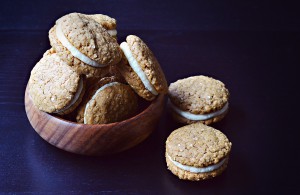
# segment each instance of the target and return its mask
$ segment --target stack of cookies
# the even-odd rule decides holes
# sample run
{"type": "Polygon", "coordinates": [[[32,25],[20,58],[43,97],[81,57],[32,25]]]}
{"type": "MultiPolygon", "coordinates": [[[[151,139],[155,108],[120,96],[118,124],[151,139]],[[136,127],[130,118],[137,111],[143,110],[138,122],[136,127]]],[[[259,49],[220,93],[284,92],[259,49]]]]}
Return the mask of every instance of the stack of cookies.
{"type": "Polygon", "coordinates": [[[155,99],[158,94],[166,94],[168,90],[168,86],[163,72],[157,60],[147,45],[138,37],[134,35],[127,36],[126,41],[119,45],[117,39],[116,20],[108,16],[100,14],[91,15],[87,15],[79,13],[72,13],[59,18],[49,32],[49,38],[52,48],[46,51],[41,59],[32,70],[28,85],[30,96],[35,106],[42,111],[60,116],[79,123],[90,124],[106,124],[124,120],[136,114],[139,104],[139,99],[146,101],[151,101],[155,99]]]}
{"type": "Polygon", "coordinates": [[[220,174],[226,169],[232,144],[222,132],[207,125],[210,125],[223,119],[228,111],[228,104],[229,94],[228,90],[221,81],[206,76],[200,75],[182,79],[170,84],[168,92],[169,99],[168,104],[174,119],[180,123],[186,125],[172,132],[167,139],[165,155],[168,168],[172,173],[182,179],[196,181],[212,178],[220,174]]]}

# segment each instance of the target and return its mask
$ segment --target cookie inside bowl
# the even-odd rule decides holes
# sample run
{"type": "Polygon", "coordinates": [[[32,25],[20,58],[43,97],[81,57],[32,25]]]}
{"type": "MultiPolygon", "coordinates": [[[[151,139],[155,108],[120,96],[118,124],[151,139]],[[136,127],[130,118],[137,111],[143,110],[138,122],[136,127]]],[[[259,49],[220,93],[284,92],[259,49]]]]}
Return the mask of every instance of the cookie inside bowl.
{"type": "Polygon", "coordinates": [[[163,94],[159,95],[152,102],[140,104],[137,114],[132,117],[122,121],[108,124],[95,124],[93,125],[81,124],[54,116],[42,111],[35,107],[29,94],[28,85],[25,92],[25,108],[27,116],[34,130],[47,142],[59,148],[72,153],[87,155],[101,155],[110,154],[126,150],[144,141],[156,128],[159,120],[164,108],[165,98],[163,94]]]}

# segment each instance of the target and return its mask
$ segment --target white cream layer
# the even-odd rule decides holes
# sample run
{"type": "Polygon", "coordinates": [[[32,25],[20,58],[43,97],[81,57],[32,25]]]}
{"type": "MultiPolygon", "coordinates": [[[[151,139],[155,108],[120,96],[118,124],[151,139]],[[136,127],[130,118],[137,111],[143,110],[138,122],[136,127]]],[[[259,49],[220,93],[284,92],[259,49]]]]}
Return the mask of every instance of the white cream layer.
{"type": "Polygon", "coordinates": [[[192,120],[196,120],[194,121],[201,120],[207,120],[211,118],[213,118],[222,114],[228,109],[228,103],[226,103],[222,109],[211,113],[205,114],[193,114],[189,112],[183,111],[181,110],[177,107],[169,100],[169,104],[174,111],[181,116],[187,119],[192,120]]]}
{"type": "Polygon", "coordinates": [[[80,78],[79,85],[77,91],[74,96],[70,103],[65,107],[53,113],[59,113],[63,112],[67,110],[75,104],[79,98],[82,92],[83,88],[83,80],[84,79],[80,78]]]}
{"type": "Polygon", "coordinates": [[[111,29],[113,30],[107,30],[110,35],[113,36],[117,36],[117,30],[115,29],[111,29]]]}
{"type": "Polygon", "coordinates": [[[86,124],[86,117],[85,119],[87,109],[88,109],[90,101],[95,99],[96,95],[101,91],[108,87],[120,84],[119,82],[111,82],[113,83],[109,83],[104,85],[98,89],[86,105],[84,113],[84,124],[86,124]]]}
{"type": "Polygon", "coordinates": [[[148,90],[154,95],[158,95],[158,93],[154,87],[153,87],[144,71],[143,71],[141,67],[138,63],[137,61],[133,56],[127,43],[126,42],[122,42],[124,43],[121,43],[120,47],[123,51],[131,67],[141,80],[147,90],[148,90]]]}
{"type": "Polygon", "coordinates": [[[59,22],[56,26],[56,35],[58,39],[64,47],[65,47],[70,51],[73,56],[79,59],[83,62],[91,66],[96,67],[104,67],[107,65],[104,65],[100,64],[93,60],[88,57],[82,53],[75,47],[72,45],[63,33],[61,27],[60,23],[59,22]]]}
{"type": "Polygon", "coordinates": [[[209,166],[201,168],[185,165],[182,164],[171,159],[171,158],[167,153],[167,156],[172,163],[179,168],[184,170],[187,171],[194,173],[205,173],[213,171],[217,169],[223,165],[227,158],[225,158],[218,163],[214,165],[209,166]]]}

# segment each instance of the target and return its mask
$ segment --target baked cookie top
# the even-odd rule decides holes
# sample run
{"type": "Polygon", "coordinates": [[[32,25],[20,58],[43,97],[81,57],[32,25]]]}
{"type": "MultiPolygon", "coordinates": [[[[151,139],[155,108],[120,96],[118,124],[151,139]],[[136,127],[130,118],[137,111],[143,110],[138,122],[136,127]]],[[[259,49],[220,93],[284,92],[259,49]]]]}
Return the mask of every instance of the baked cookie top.
{"type": "Polygon", "coordinates": [[[86,105],[84,115],[84,124],[103,124],[116,122],[124,120],[135,114],[137,109],[138,103],[137,97],[131,87],[127,85],[116,82],[112,82],[105,85],[98,89],[95,93],[91,99],[86,105]]]}
{"type": "MultiPolygon", "coordinates": [[[[98,67],[103,67],[116,64],[120,61],[121,57],[121,52],[118,44],[115,38],[114,38],[103,28],[101,24],[97,22],[89,16],[83,14],[77,13],[72,13],[62,17],[56,21],[55,30],[55,34],[60,43],[70,51],[72,55],[78,58],[85,63],[91,66],[98,67]]],[[[52,45],[54,48],[56,47],[52,45]]]]}
{"type": "Polygon", "coordinates": [[[61,42],[57,39],[55,31],[56,31],[56,26],[55,26],[50,29],[49,34],[50,45],[52,46],[51,51],[53,53],[57,53],[61,58],[63,60],[70,66],[79,74],[83,74],[84,75],[88,78],[102,77],[107,74],[109,70],[109,66],[108,66],[101,68],[94,67],[87,64],[83,62],[79,59],[73,56],[69,50],[61,44],[61,42]]]}
{"type": "Polygon", "coordinates": [[[231,147],[231,143],[225,135],[220,131],[211,127],[205,125],[201,123],[195,123],[180,128],[172,132],[167,139],[166,144],[166,155],[169,155],[171,159],[181,164],[189,166],[202,168],[219,163],[222,160],[230,153],[231,147]]]}
{"type": "Polygon", "coordinates": [[[116,82],[120,82],[118,78],[113,76],[109,77],[105,77],[99,80],[92,85],[88,87],[83,98],[83,99],[80,104],[77,108],[75,112],[76,112],[76,121],[80,123],[84,123],[84,114],[86,106],[86,104],[90,101],[97,90],[103,86],[109,83],[116,82]]]}
{"type": "Polygon", "coordinates": [[[138,37],[134,35],[129,35],[126,39],[127,42],[123,42],[121,45],[121,49],[122,49],[129,63],[124,63],[119,65],[120,71],[127,80],[129,79],[129,83],[135,90],[140,96],[148,100],[154,99],[156,95],[160,93],[164,94],[167,93],[168,85],[164,74],[162,70],[160,65],[152,52],[146,44],[138,37]]]}
{"type": "Polygon", "coordinates": [[[229,97],[229,91],[221,81],[208,77],[204,76],[194,76],[179,80],[175,82],[170,84],[168,93],[171,103],[183,111],[187,111],[193,114],[207,114],[221,109],[225,106],[228,101],[229,97]]]}
{"type": "Polygon", "coordinates": [[[65,109],[70,105],[76,102],[81,94],[84,93],[83,82],[83,78],[78,74],[69,66],[65,62],[61,60],[57,54],[53,54],[47,51],[43,57],[35,66],[31,71],[31,75],[29,81],[29,92],[35,106],[39,109],[43,111],[51,113],[56,112],[61,112],[65,109]]]}

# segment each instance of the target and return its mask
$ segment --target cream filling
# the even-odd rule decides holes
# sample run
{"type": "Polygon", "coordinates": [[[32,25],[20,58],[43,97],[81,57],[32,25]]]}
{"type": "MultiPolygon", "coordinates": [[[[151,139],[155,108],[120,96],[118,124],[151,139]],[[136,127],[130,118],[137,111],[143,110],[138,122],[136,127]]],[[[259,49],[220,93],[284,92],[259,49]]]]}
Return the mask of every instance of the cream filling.
{"type": "Polygon", "coordinates": [[[56,26],[56,35],[58,39],[64,47],[65,47],[70,51],[73,56],[79,59],[83,62],[91,66],[96,67],[104,67],[107,65],[104,65],[100,64],[93,60],[88,57],[82,53],[75,47],[72,45],[63,33],[61,27],[60,23],[59,22],[56,26]]]}
{"type": "Polygon", "coordinates": [[[137,61],[133,56],[127,43],[126,42],[122,42],[124,43],[121,43],[120,47],[123,51],[131,67],[141,80],[147,90],[148,90],[154,95],[158,95],[158,93],[154,87],[152,85],[149,80],[147,76],[140,66],[137,61]]]}
{"type": "Polygon", "coordinates": [[[82,92],[83,88],[83,80],[84,79],[80,78],[79,85],[77,91],[74,96],[70,103],[65,107],[53,113],[58,113],[58,114],[67,110],[75,104],[79,98],[82,92]]]}
{"type": "Polygon", "coordinates": [[[224,113],[228,108],[228,102],[226,103],[222,109],[211,113],[205,114],[193,114],[189,112],[180,110],[178,107],[176,107],[169,99],[169,104],[174,111],[181,116],[187,119],[192,120],[196,120],[194,121],[201,120],[207,120],[214,117],[218,116],[224,113]]]}
{"type": "Polygon", "coordinates": [[[119,82],[111,82],[113,83],[109,83],[104,85],[98,89],[86,105],[84,113],[84,124],[88,124],[86,123],[86,119],[85,115],[86,117],[86,112],[89,106],[90,102],[90,101],[95,99],[97,94],[101,91],[108,87],[120,84],[119,82]]]}
{"type": "Polygon", "coordinates": [[[117,36],[117,30],[115,29],[111,29],[113,30],[107,30],[110,35],[113,36],[117,36]]]}
{"type": "Polygon", "coordinates": [[[201,168],[197,167],[190,166],[186,165],[184,165],[171,159],[171,158],[167,153],[167,156],[172,163],[179,168],[183,170],[188,171],[194,173],[205,173],[213,171],[217,169],[222,166],[225,162],[227,158],[227,157],[222,160],[218,163],[213,165],[201,168]]]}

